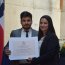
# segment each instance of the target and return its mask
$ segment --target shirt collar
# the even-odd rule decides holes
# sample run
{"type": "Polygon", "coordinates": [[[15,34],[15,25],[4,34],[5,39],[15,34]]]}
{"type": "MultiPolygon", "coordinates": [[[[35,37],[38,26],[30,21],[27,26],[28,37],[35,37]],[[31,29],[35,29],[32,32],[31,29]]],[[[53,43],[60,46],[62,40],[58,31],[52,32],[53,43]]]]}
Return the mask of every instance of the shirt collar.
{"type": "MultiPolygon", "coordinates": [[[[25,32],[24,28],[22,28],[22,32],[25,32]]],[[[28,32],[32,31],[32,29],[31,27],[28,31],[30,31],[28,32]]]]}

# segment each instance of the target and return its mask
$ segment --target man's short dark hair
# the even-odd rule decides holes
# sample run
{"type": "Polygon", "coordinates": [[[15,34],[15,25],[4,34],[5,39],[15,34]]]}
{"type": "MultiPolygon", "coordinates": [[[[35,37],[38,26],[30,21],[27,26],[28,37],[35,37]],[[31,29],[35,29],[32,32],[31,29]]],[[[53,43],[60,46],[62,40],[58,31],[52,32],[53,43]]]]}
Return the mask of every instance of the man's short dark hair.
{"type": "Polygon", "coordinates": [[[32,21],[32,14],[31,13],[27,11],[23,11],[20,15],[21,20],[23,17],[30,17],[32,21]]]}

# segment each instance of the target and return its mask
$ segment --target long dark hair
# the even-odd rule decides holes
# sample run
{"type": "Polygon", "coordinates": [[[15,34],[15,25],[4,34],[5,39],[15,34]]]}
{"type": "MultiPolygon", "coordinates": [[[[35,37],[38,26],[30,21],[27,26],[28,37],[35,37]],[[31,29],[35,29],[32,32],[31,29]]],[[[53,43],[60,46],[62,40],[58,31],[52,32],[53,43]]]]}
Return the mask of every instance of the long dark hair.
{"type": "MultiPolygon", "coordinates": [[[[40,22],[42,18],[45,18],[48,22],[48,29],[47,34],[49,32],[57,34],[55,32],[54,26],[53,28],[53,23],[51,17],[47,15],[45,15],[41,17],[40,20],[40,22]]],[[[39,41],[43,36],[43,33],[40,28],[39,26],[38,38],[39,41]]]]}

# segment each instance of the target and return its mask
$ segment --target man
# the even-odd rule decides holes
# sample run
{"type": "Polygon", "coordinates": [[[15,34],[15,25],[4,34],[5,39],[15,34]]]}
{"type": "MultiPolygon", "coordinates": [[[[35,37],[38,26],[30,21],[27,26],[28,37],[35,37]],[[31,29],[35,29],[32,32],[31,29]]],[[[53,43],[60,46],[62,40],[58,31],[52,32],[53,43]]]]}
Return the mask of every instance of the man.
{"type": "MultiPolygon", "coordinates": [[[[38,35],[38,32],[35,30],[31,28],[32,22],[32,14],[26,11],[25,11],[21,13],[20,16],[20,22],[22,26],[22,28],[15,30],[12,31],[10,37],[34,37],[38,35]]],[[[31,64],[27,63],[26,64],[27,60],[19,60],[17,61],[8,61],[9,63],[9,65],[11,64],[12,65],[29,65],[31,64]]],[[[11,54],[11,53],[9,49],[9,44],[8,42],[5,48],[4,53],[7,57],[11,54]]]]}

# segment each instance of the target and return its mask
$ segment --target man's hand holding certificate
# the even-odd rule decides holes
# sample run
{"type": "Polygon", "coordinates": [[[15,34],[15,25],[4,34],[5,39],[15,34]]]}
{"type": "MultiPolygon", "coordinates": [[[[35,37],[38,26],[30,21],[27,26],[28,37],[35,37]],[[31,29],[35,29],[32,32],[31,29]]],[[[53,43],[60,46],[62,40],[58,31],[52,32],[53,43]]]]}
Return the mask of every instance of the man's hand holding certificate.
{"type": "Polygon", "coordinates": [[[11,55],[9,56],[10,60],[17,60],[28,59],[29,57],[33,58],[31,57],[38,57],[39,55],[38,41],[38,38],[36,37],[31,37],[27,38],[21,37],[23,38],[10,38],[9,43],[9,50],[11,50],[11,55]]]}

